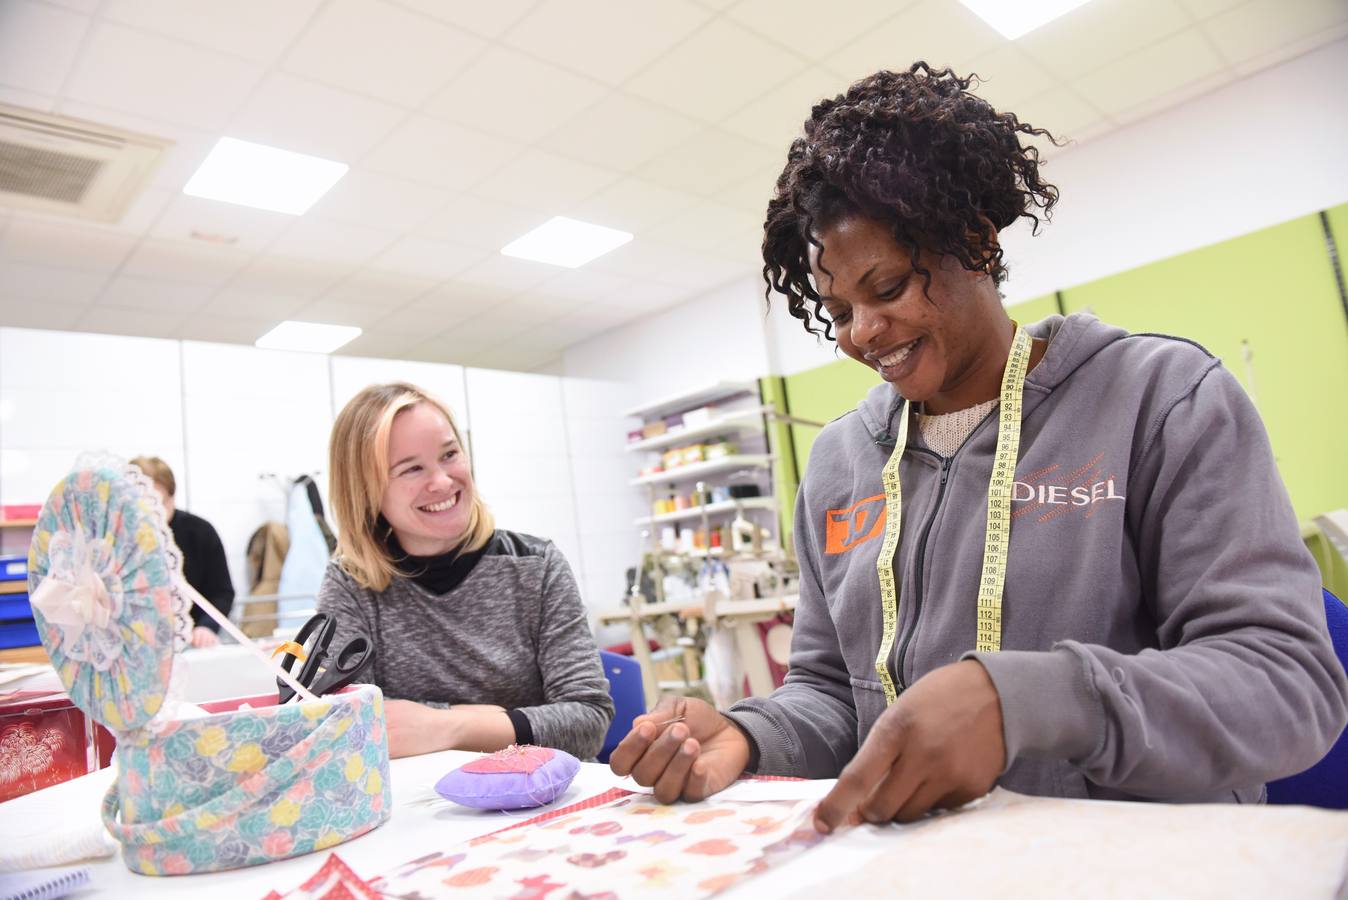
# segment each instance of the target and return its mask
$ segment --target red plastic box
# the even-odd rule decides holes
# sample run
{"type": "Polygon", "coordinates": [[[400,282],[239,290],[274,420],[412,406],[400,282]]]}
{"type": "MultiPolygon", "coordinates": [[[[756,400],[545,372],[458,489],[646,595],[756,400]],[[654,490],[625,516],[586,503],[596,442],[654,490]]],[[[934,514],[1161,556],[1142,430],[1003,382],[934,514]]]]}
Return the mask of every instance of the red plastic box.
{"type": "Polygon", "coordinates": [[[0,694],[0,802],[89,773],[108,765],[115,742],[110,732],[95,724],[92,735],[85,716],[63,691],[13,691],[0,694]]]}

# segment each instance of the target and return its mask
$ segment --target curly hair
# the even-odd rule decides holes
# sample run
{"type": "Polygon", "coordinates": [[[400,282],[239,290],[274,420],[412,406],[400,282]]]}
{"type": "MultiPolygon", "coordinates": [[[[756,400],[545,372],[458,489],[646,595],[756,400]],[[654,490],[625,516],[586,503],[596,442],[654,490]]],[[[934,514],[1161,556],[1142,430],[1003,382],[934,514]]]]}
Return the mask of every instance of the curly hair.
{"type": "Polygon", "coordinates": [[[1013,113],[999,113],[988,103],[968,91],[979,82],[977,74],[964,78],[919,61],[903,72],[880,71],[852,85],[845,94],[818,102],[804,126],[804,137],[794,140],[767,210],[763,243],[765,296],[770,302],[773,291],[786,295],[789,314],[802,321],[807,332],[833,339],[832,326],[810,277],[809,246],[821,248],[817,233],[857,213],[889,225],[929,291],[932,274],[918,263],[920,250],[955,257],[966,270],[986,272],[999,285],[1008,272],[994,234],[1023,216],[1039,225],[1038,207],[1046,220],[1058,198],[1057,187],[1040,179],[1040,150],[1031,144],[1023,147],[1018,135],[1041,136],[1058,145],[1051,132],[1022,123],[1013,113]]]}

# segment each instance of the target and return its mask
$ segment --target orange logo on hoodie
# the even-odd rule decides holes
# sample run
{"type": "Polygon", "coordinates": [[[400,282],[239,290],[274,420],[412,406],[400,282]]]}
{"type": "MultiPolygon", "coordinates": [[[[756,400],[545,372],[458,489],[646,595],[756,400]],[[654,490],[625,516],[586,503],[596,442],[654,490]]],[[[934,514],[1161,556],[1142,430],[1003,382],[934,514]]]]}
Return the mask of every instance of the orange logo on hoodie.
{"type": "Polygon", "coordinates": [[[826,555],[845,553],[883,533],[886,517],[885,499],[883,493],[864,499],[845,509],[827,510],[825,518],[826,555]]]}

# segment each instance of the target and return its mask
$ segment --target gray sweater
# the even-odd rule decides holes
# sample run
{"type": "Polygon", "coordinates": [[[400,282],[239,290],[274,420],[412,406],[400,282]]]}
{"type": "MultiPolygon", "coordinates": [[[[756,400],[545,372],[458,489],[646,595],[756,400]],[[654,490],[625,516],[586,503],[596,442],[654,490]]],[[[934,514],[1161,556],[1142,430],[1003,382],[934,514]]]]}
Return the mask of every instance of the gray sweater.
{"type": "MultiPolygon", "coordinates": [[[[1030,325],[1032,335],[1052,341],[1026,382],[1002,615],[1002,652],[978,655],[1001,696],[1008,767],[998,783],[1010,789],[1040,795],[1204,801],[1259,800],[1265,782],[1306,769],[1330,747],[1348,718],[1345,676],[1327,635],[1318,570],[1303,543],[1259,416],[1236,380],[1207,351],[1184,340],[1126,333],[1084,314],[1030,325]]],[[[797,503],[795,534],[803,581],[786,684],[770,697],[742,701],[730,713],[757,743],[761,772],[821,777],[837,776],[887,706],[873,665],[881,641],[881,610],[876,572],[884,508],[881,470],[892,449],[903,400],[887,384],[875,387],[858,409],[827,426],[814,444],[797,503]]],[[[893,566],[898,588],[898,634],[888,662],[900,690],[935,668],[973,654],[977,598],[997,416],[991,413],[952,457],[940,457],[913,438],[901,461],[903,531],[893,566]]]]}
{"type": "Polygon", "coordinates": [[[380,593],[362,587],[334,562],[330,563],[318,596],[318,610],[336,615],[338,628],[333,647],[340,647],[360,629],[373,637],[377,657],[369,679],[389,697],[436,705],[491,704],[518,710],[527,717],[534,743],[563,750],[585,760],[597,755],[614,709],[577,586],[566,560],[550,541],[499,529],[465,577],[444,595],[433,594],[409,578],[397,577],[380,593]]]}

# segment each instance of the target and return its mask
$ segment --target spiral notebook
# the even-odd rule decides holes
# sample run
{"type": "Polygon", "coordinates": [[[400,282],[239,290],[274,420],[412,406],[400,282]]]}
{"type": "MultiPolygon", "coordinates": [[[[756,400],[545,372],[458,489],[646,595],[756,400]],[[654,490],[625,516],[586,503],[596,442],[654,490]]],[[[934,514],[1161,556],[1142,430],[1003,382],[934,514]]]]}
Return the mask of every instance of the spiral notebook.
{"type": "Polygon", "coordinates": [[[0,874],[0,900],[55,900],[89,884],[89,870],[86,866],[42,869],[16,873],[0,874]]]}

